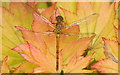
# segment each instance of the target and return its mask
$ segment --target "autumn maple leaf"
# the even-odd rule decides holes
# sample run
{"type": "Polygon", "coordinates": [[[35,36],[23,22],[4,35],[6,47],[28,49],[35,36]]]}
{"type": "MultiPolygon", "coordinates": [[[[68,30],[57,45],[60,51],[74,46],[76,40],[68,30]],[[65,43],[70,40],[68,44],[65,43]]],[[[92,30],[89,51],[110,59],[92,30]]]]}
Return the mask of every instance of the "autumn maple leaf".
{"type": "MultiPolygon", "coordinates": [[[[55,29],[50,25],[50,24],[46,22],[42,15],[34,14],[34,19],[32,29],[33,27],[33,30],[29,30],[25,28],[16,26],[17,29],[21,30],[23,37],[24,40],[28,42],[25,44],[20,45],[15,48],[13,48],[13,50],[22,51],[22,53],[18,53],[21,55],[28,61],[33,63],[39,66],[39,67],[34,70],[35,73],[42,73],[40,72],[47,73],[57,73],[56,68],[56,39],[54,34],[49,35],[47,34],[42,35],[42,31],[43,33],[49,30],[50,31],[55,29]]],[[[82,69],[87,67],[90,62],[92,55],[90,55],[86,57],[82,57],[83,53],[85,52],[84,50],[88,47],[90,42],[93,38],[94,36],[86,38],[78,39],[74,39],[79,37],[75,36],[68,36],[62,35],[60,39],[59,56],[59,68],[58,72],[60,73],[62,70],[67,73],[90,73],[94,71],[90,70],[92,71],[86,70],[82,70],[82,69]],[[73,65],[73,69],[72,67],[71,70],[68,70],[68,68],[70,64],[73,65]],[[79,66],[84,62],[86,62],[83,66],[79,66]],[[73,61],[74,61],[74,63],[70,62],[73,61]],[[70,38],[72,37],[73,39],[70,38]],[[62,52],[61,50],[62,48],[62,52]],[[77,66],[74,66],[75,65],[77,66]]],[[[79,30],[78,26],[73,26],[67,29],[63,29],[63,33],[67,33],[72,32],[76,33],[80,31],[79,30]]],[[[56,15],[60,15],[58,9],[52,14],[51,18],[47,18],[50,19],[52,20],[50,21],[55,21],[55,19],[56,15]]],[[[52,12],[54,11],[52,10],[55,6],[55,3],[54,5],[46,9],[42,14],[45,16],[45,15],[47,11],[52,12]]],[[[51,14],[47,15],[47,17],[51,14]]]]}
{"type": "MultiPolygon", "coordinates": [[[[2,52],[3,57],[8,56],[9,56],[9,62],[8,64],[13,67],[13,66],[17,67],[14,71],[14,73],[33,73],[31,72],[38,73],[59,73],[62,71],[65,73],[91,73],[95,70],[92,70],[84,69],[88,66],[92,59],[92,55],[96,60],[99,60],[103,58],[105,58],[103,44],[101,43],[102,41],[102,37],[103,37],[107,38],[108,36],[111,40],[111,36],[113,36],[114,28],[112,24],[115,16],[114,7],[115,3],[103,2],[98,3],[80,2],[74,4],[74,2],[69,3],[54,3],[51,7],[47,8],[44,10],[39,9],[40,13],[41,12],[40,16],[38,10],[35,14],[36,8],[37,7],[32,8],[31,9],[31,5],[23,3],[16,3],[12,2],[14,3],[10,3],[10,9],[8,9],[2,8],[4,14],[2,15],[3,19],[3,25],[1,26],[3,29],[3,54],[2,52]],[[65,19],[63,25],[68,27],[70,28],[63,28],[62,32],[66,34],[71,33],[93,33],[97,34],[95,38],[95,36],[87,35],[80,35],[82,36],[74,35],[70,35],[64,36],[66,35],[61,35],[59,41],[59,69],[60,70],[56,71],[56,40],[56,35],[54,34],[55,30],[55,24],[49,24],[52,23],[56,23],[56,16],[61,16],[65,19]],[[70,27],[68,25],[72,23],[81,19],[85,19],[90,16],[94,16],[94,14],[96,15],[97,13],[97,17],[91,17],[88,21],[84,22],[79,25],[75,25],[70,27]],[[87,55],[87,56],[83,57],[84,54],[86,49],[90,50],[87,55]],[[113,33],[112,35],[107,36],[110,32],[113,33]],[[22,31],[21,32],[15,32],[18,30],[22,31]],[[8,31],[9,29],[9,33],[7,36],[8,31]],[[14,51],[10,50],[12,49],[16,51],[14,51]],[[96,52],[94,55],[92,53],[96,52]],[[19,53],[20,55],[16,54],[19,53]],[[69,4],[69,9],[68,7],[69,4]],[[32,29],[31,27],[32,24],[32,29]],[[12,62],[15,61],[17,62],[12,62]]],[[[117,72],[117,66],[116,62],[114,62],[112,58],[108,57],[110,58],[108,59],[97,63],[105,63],[105,67],[106,66],[108,62],[115,65],[114,70],[111,72],[117,72]]],[[[93,66],[92,68],[96,68],[97,70],[106,73],[109,71],[103,71],[104,67],[100,68],[100,69],[94,65],[93,66]]],[[[108,42],[112,42],[109,40],[105,40],[104,38],[104,41],[107,47],[112,48],[108,46],[108,42]]],[[[117,59],[116,54],[112,51],[112,55],[117,59]]],[[[114,44],[116,48],[115,42],[109,44],[114,44]]],[[[5,62],[6,64],[6,59],[5,62]]]]}
{"type": "Polygon", "coordinates": [[[8,57],[6,56],[3,60],[1,65],[0,66],[0,70],[1,72],[0,73],[10,73],[10,68],[8,64],[7,63],[8,57]]]}
{"type": "MultiPolygon", "coordinates": [[[[105,38],[103,38],[104,44],[105,42],[105,48],[104,46],[106,58],[101,60],[93,65],[91,67],[96,69],[102,73],[118,73],[118,62],[119,64],[118,55],[118,46],[120,46],[119,42],[117,41],[119,40],[114,41],[116,40],[112,41],[114,40],[109,40],[105,38]]],[[[115,26],[116,37],[118,40],[117,36],[118,38],[118,30],[115,26]]]]}
{"type": "Polygon", "coordinates": [[[1,42],[2,46],[2,58],[5,58],[7,55],[9,58],[8,63],[11,67],[15,66],[13,67],[20,65],[21,63],[21,62],[25,61],[21,56],[17,54],[18,53],[12,50],[11,49],[15,47],[17,47],[15,46],[23,43],[24,43],[24,42],[21,36],[22,36],[20,32],[17,32],[17,30],[14,26],[16,25],[25,27],[30,29],[33,18],[32,19],[32,14],[33,10],[29,7],[23,3],[20,3],[12,2],[10,3],[9,4],[9,9],[8,9],[1,7],[0,8],[1,9],[3,14],[2,15],[2,25],[0,25],[0,26],[2,29],[2,44],[1,42]],[[22,11],[27,10],[24,12],[22,11]],[[26,21],[23,20],[26,19],[26,21]],[[21,21],[20,19],[21,17],[21,21]],[[13,62],[14,61],[16,62],[13,62]]]}
{"type": "Polygon", "coordinates": [[[9,63],[10,68],[12,67],[16,67],[18,66],[25,61],[23,57],[16,52],[12,50],[11,49],[15,47],[17,47],[15,46],[23,43],[24,43],[23,38],[22,40],[21,33],[13,26],[21,26],[25,27],[29,29],[31,29],[31,26],[33,18],[32,13],[33,13],[33,9],[32,9],[27,5],[25,3],[19,2],[20,3],[16,2],[3,2],[2,4],[2,8],[1,6],[0,9],[2,12],[2,16],[1,14],[2,19],[1,22],[2,20],[2,25],[0,25],[1,29],[2,27],[2,32],[0,31],[2,34],[2,43],[0,40],[0,44],[2,44],[2,51],[0,51],[2,56],[2,60],[3,59],[7,56],[9,57],[9,60],[7,60],[8,65],[9,63]],[[25,20],[26,18],[26,22],[25,20]]]}
{"type": "MultiPolygon", "coordinates": [[[[114,20],[117,14],[116,13],[117,8],[118,4],[117,2],[114,2],[110,4],[109,2],[91,2],[93,3],[87,2],[82,2],[74,3],[68,2],[69,6],[68,8],[68,5],[66,3],[62,2],[58,4],[58,6],[60,6],[64,8],[65,8],[65,9],[61,9],[63,12],[66,18],[65,17],[67,24],[68,22],[68,26],[69,24],[89,16],[96,13],[97,15],[97,17],[91,17],[91,19],[89,19],[89,20],[85,22],[80,24],[79,27],[80,25],[80,32],[83,33],[95,33],[96,35],[96,36],[91,43],[89,47],[89,50],[88,55],[94,52],[96,52],[96,53],[93,57],[96,59],[94,60],[99,60],[103,58],[105,58],[103,44],[102,37],[105,37],[110,39],[114,39],[113,36],[114,34],[115,36],[114,29],[114,25],[116,26],[119,24],[114,24],[113,26],[113,24],[115,20],[114,20]],[[64,10],[66,9],[68,10],[70,11],[68,11],[64,10]],[[76,13],[78,14],[75,14],[76,13]]],[[[84,36],[85,35],[81,36],[84,37],[84,36]]],[[[88,34],[87,36],[89,36],[88,34]]]]}

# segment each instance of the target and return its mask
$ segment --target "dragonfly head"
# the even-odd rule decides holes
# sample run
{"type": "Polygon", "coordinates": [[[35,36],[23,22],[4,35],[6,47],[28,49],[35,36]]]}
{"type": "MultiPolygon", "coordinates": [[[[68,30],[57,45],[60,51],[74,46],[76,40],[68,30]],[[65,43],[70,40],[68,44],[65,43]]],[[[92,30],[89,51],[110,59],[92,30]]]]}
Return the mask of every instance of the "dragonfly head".
{"type": "Polygon", "coordinates": [[[57,22],[63,22],[63,17],[61,16],[57,16],[56,18],[57,22]]]}

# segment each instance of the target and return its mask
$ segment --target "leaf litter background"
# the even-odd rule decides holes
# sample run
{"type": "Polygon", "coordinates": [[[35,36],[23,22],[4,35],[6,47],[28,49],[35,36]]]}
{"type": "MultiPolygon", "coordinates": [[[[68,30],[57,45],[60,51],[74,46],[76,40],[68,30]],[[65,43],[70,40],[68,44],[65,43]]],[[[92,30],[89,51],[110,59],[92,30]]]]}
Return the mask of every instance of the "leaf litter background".
{"type": "MultiPolygon", "coordinates": [[[[85,26],[85,24],[81,25],[80,28],[80,32],[86,33],[87,32],[92,33],[90,32],[94,32],[96,33],[96,37],[94,39],[91,43],[90,45],[91,49],[88,53],[87,55],[92,54],[90,53],[96,52],[93,56],[93,58],[97,61],[103,59],[101,58],[105,58],[104,49],[102,45],[102,41],[103,42],[101,38],[104,37],[111,40],[118,40],[115,38],[116,34],[114,30],[114,26],[117,27],[118,27],[117,20],[114,18],[118,17],[118,14],[116,17],[116,13],[117,14],[115,8],[118,12],[117,5],[115,5],[115,3],[96,3],[77,3],[74,2],[70,3],[57,3],[57,6],[60,7],[65,8],[61,10],[64,12],[65,21],[69,24],[77,20],[82,19],[85,17],[90,15],[94,13],[98,13],[99,14],[96,20],[92,21],[93,22],[89,21],[89,25],[85,26]],[[77,13],[79,16],[80,14],[79,18],[74,14],[72,13],[77,13]],[[69,9],[68,7],[69,4],[69,9]],[[69,10],[67,11],[65,10],[69,10]],[[72,12],[69,12],[70,11],[72,12]]],[[[24,41],[22,37],[22,34],[14,27],[17,26],[24,27],[28,29],[31,29],[31,27],[33,20],[33,9],[32,9],[27,5],[23,3],[3,3],[1,8],[3,13],[2,16],[2,53],[2,58],[5,58],[5,56],[8,56],[8,58],[7,62],[10,66],[10,68],[14,67],[18,67],[20,64],[24,63],[26,64],[24,61],[26,60],[20,55],[19,55],[17,51],[10,50],[12,49],[19,45],[24,43],[24,41]]],[[[41,8],[38,10],[41,12],[45,10],[41,7],[43,7],[46,8],[52,5],[52,3],[39,3],[37,4],[37,8],[41,8]],[[40,5],[42,4],[42,6],[40,5]]],[[[27,62],[27,69],[28,68],[32,69],[35,65],[31,63],[27,62]],[[29,65],[34,65],[30,67],[29,65]]],[[[51,16],[47,15],[49,16],[44,16],[48,18],[51,16]]],[[[33,7],[36,11],[36,7],[33,6],[33,7]]],[[[47,11],[46,13],[48,13],[47,11]]],[[[66,53],[65,51],[64,53],[66,53]]]]}

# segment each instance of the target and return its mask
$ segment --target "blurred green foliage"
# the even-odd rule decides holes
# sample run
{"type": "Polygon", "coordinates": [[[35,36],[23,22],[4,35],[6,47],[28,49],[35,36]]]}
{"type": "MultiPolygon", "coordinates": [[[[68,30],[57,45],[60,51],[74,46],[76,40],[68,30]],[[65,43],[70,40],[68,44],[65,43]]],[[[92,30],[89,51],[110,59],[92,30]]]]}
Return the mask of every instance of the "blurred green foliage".
{"type": "Polygon", "coordinates": [[[7,2],[2,2],[1,6],[5,8],[9,9],[9,4],[11,3],[7,2]]]}
{"type": "Polygon", "coordinates": [[[36,7],[39,8],[46,8],[51,6],[53,4],[50,2],[39,2],[36,7]]]}
{"type": "MultiPolygon", "coordinates": [[[[38,8],[46,8],[51,6],[53,4],[50,2],[37,2],[39,3],[35,6],[38,8]]],[[[5,8],[9,9],[10,2],[2,2],[2,4],[0,6],[4,7],[5,8]]]]}

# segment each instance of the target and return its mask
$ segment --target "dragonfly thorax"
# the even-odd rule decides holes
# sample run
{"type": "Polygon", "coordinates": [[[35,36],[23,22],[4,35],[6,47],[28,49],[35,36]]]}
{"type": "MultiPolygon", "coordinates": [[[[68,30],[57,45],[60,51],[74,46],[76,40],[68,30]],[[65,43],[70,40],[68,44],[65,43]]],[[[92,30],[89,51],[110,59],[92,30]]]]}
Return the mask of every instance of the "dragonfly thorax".
{"type": "Polygon", "coordinates": [[[63,21],[63,17],[61,16],[57,16],[56,19],[57,20],[56,27],[56,34],[61,34],[62,32],[63,24],[62,26],[63,21]]]}
{"type": "Polygon", "coordinates": [[[62,32],[62,27],[63,27],[61,23],[57,23],[56,26],[56,32],[57,34],[61,34],[62,32]]]}

